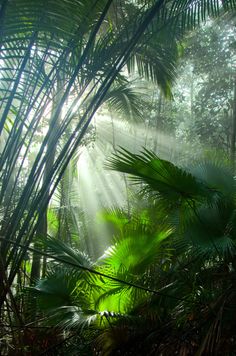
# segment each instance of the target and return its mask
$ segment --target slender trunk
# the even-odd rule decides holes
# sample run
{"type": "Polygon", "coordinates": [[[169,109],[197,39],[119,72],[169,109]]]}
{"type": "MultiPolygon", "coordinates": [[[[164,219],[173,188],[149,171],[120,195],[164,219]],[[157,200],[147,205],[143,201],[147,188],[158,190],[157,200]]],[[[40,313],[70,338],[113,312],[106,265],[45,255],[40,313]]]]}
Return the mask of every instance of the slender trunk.
{"type": "MultiPolygon", "coordinates": [[[[34,247],[35,249],[40,250],[42,249],[40,242],[38,241],[38,237],[46,237],[47,235],[47,208],[46,208],[41,219],[39,226],[36,232],[36,242],[35,240],[34,247]]],[[[32,267],[31,272],[31,280],[33,284],[37,279],[41,278],[40,277],[41,265],[41,256],[37,253],[33,253],[32,267]]],[[[44,181],[47,180],[48,174],[53,164],[55,156],[55,149],[51,150],[49,158],[45,166],[44,178],[43,179],[44,181]]],[[[48,151],[47,154],[49,153],[48,151]]]]}
{"type": "Polygon", "coordinates": [[[233,99],[232,116],[232,127],[231,140],[230,153],[230,157],[233,169],[235,169],[235,156],[236,150],[235,146],[236,140],[236,76],[234,79],[234,95],[233,99]]]}
{"type": "MultiPolygon", "coordinates": [[[[130,206],[129,193],[128,188],[128,184],[125,173],[121,175],[123,175],[124,183],[125,183],[126,195],[127,206],[128,216],[130,216],[131,212],[130,206]]],[[[116,147],[115,136],[115,132],[114,121],[112,113],[110,112],[112,127],[112,145],[115,152],[117,152],[116,147]]]]}
{"type": "Polygon", "coordinates": [[[153,149],[155,153],[157,150],[157,136],[158,128],[160,120],[160,117],[162,109],[162,95],[160,92],[159,97],[157,111],[156,121],[155,130],[155,136],[153,149]]]}
{"type": "Polygon", "coordinates": [[[1,116],[0,127],[0,133],[1,135],[4,128],[5,123],[9,114],[10,109],[15,98],[23,73],[30,58],[32,48],[36,40],[37,36],[37,32],[33,32],[31,36],[28,46],[26,51],[19,69],[12,89],[11,90],[11,94],[8,99],[5,107],[3,112],[1,116]]]}
{"type": "MultiPolygon", "coordinates": [[[[54,95],[53,104],[53,108],[50,122],[49,123],[49,129],[52,133],[52,139],[53,135],[52,129],[57,130],[59,123],[60,119],[60,115],[58,116],[56,126],[51,118],[54,118],[54,114],[57,109],[57,104],[60,102],[63,91],[62,90],[62,81],[58,78],[57,83],[56,94],[54,95]]],[[[40,243],[37,239],[40,237],[47,237],[47,207],[41,219],[35,235],[36,240],[33,247],[37,250],[41,250],[42,248],[40,243]]],[[[49,174],[54,163],[56,151],[56,145],[54,145],[52,150],[50,143],[50,139],[49,141],[46,154],[48,158],[46,162],[44,172],[43,179],[43,183],[47,181],[49,174]]],[[[33,284],[40,277],[41,267],[41,256],[37,253],[33,253],[32,267],[31,272],[31,280],[33,284]]],[[[46,259],[44,258],[43,268],[42,275],[45,275],[46,263],[46,259]]],[[[45,194],[49,195],[49,191],[45,194]]]]}
{"type": "Polygon", "coordinates": [[[60,182],[60,202],[58,218],[58,227],[57,238],[62,241],[70,245],[71,245],[72,241],[71,235],[70,217],[71,211],[70,212],[71,206],[70,195],[70,191],[72,183],[73,177],[71,170],[71,166],[69,164],[60,182]]]}
{"type": "Polygon", "coordinates": [[[8,1],[9,0],[6,0],[2,1],[0,9],[0,38],[1,40],[0,45],[0,49],[2,48],[3,38],[3,34],[4,20],[6,9],[8,1]]]}
{"type": "MultiPolygon", "coordinates": [[[[147,144],[149,140],[149,133],[151,125],[151,117],[149,117],[148,122],[146,125],[146,132],[145,136],[144,147],[147,148],[147,144]]],[[[152,108],[155,100],[155,92],[153,91],[151,104],[152,108]]]]}
{"type": "Polygon", "coordinates": [[[190,93],[190,116],[191,122],[193,121],[194,117],[194,112],[193,108],[194,100],[194,78],[193,71],[191,77],[190,93]]]}

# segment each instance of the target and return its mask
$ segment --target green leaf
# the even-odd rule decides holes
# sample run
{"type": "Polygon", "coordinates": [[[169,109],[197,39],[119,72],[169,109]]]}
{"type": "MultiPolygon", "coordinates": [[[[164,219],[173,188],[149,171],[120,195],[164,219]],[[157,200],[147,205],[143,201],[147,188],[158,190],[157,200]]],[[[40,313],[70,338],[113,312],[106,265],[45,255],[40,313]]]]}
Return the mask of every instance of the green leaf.
{"type": "Polygon", "coordinates": [[[210,189],[206,186],[204,182],[196,179],[191,173],[178,167],[167,161],[161,159],[152,152],[145,149],[140,155],[134,154],[124,149],[122,149],[110,159],[106,165],[107,168],[130,174],[133,182],[138,183],[145,183],[147,190],[158,193],[168,199],[181,203],[182,200],[203,199],[211,193],[210,189]]]}

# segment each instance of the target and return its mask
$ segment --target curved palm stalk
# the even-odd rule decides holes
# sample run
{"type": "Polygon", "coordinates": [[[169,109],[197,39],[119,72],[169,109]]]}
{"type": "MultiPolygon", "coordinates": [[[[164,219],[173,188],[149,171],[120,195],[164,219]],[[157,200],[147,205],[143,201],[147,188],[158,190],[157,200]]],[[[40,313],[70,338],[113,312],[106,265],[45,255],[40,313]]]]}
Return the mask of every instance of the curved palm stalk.
{"type": "MultiPolygon", "coordinates": [[[[57,79],[57,84],[55,90],[55,95],[53,96],[52,109],[52,116],[49,120],[49,130],[53,130],[53,123],[54,111],[61,99],[63,86],[64,86],[64,81],[59,76],[57,79]]],[[[56,153],[56,146],[51,148],[51,142],[49,141],[47,145],[47,149],[46,154],[48,158],[44,168],[44,174],[42,180],[42,185],[47,181],[49,172],[54,162],[56,153]]],[[[36,280],[40,278],[41,262],[41,256],[38,254],[33,254],[32,264],[31,277],[32,281],[36,280]]],[[[36,236],[47,237],[47,208],[46,208],[43,216],[36,232],[36,236]]],[[[61,113],[57,117],[57,122],[55,123],[54,130],[57,130],[60,125],[61,117],[61,113]]],[[[40,248],[40,244],[37,245],[37,240],[34,247],[40,248]]]]}
{"type": "MultiPolygon", "coordinates": [[[[38,182],[41,176],[40,173],[39,175],[43,162],[44,164],[44,160],[39,166],[38,164],[33,166],[32,171],[35,173],[28,178],[30,179],[29,181],[30,183],[31,177],[38,180],[38,182]],[[38,165],[38,168],[36,172],[36,167],[37,167],[38,165]]],[[[28,197],[24,204],[22,200],[20,201],[21,207],[25,205],[29,198],[30,193],[31,195],[31,189],[28,194],[27,192],[28,197]]],[[[15,215],[14,218],[14,226],[16,227],[18,223],[19,217],[18,219],[15,215]]],[[[38,158],[40,154],[41,156],[42,149],[39,153],[38,158]]],[[[26,195],[26,190],[23,196],[25,197],[26,195]]],[[[79,67],[77,65],[77,72],[80,66],[80,64],[79,67]]],[[[47,140],[49,136],[47,134],[46,138],[47,140]]],[[[12,234],[14,234],[14,230],[13,228],[12,234]]],[[[70,81],[72,84],[72,79],[70,81]]],[[[61,107],[61,104],[58,106],[61,107]]],[[[43,147],[45,143],[44,143],[42,147],[43,147]]],[[[64,157],[64,153],[63,151],[63,155],[64,157]]],[[[37,182],[38,186],[39,186],[39,182],[38,184],[37,182]]],[[[71,85],[70,83],[69,86],[71,85]]],[[[64,97],[65,99],[65,94],[64,97]]],[[[56,118],[56,113],[55,116],[56,118]]],[[[55,143],[55,138],[54,141],[55,143]]],[[[12,231],[12,226],[11,229],[12,231]]],[[[56,111],[58,111],[59,109],[56,111]]],[[[75,78],[75,75],[74,76],[75,78]]],[[[64,102],[64,99],[63,100],[64,102]]],[[[32,212],[32,209],[31,210],[32,212]]]]}
{"type": "MultiPolygon", "coordinates": [[[[20,204],[23,203],[21,207],[21,214],[24,210],[24,205],[26,208],[27,201],[29,201],[30,195],[32,191],[32,186],[35,186],[35,185],[37,181],[33,178],[34,179],[29,178],[28,183],[28,187],[30,187],[31,186],[30,190],[28,194],[23,193],[20,200],[19,201],[20,204]]],[[[24,162],[26,158],[26,154],[29,149],[32,138],[32,136],[31,132],[35,132],[38,126],[37,119],[39,113],[36,112],[34,118],[31,125],[31,129],[25,132],[29,135],[30,139],[28,142],[25,137],[25,142],[27,142],[27,149],[25,154],[24,155],[23,162],[24,162]],[[34,122],[36,122],[36,125],[34,125],[34,122]]],[[[6,225],[2,228],[4,236],[5,235],[5,231],[4,230],[8,230],[9,233],[9,227],[12,234],[15,234],[16,228],[15,229],[13,226],[17,226],[17,224],[20,220],[17,217],[16,212],[16,210],[11,219],[13,221],[15,220],[16,224],[14,224],[11,227],[11,222],[9,220],[8,227],[7,229],[6,225]]],[[[20,130],[16,131],[15,127],[17,124],[17,120],[14,120],[14,125],[10,136],[9,134],[9,138],[11,138],[11,141],[14,137],[13,135],[14,131],[16,134],[15,136],[19,143],[20,138],[19,131],[20,130]]],[[[23,58],[23,61],[21,67],[22,69],[23,67],[22,66],[28,61],[26,60],[30,60],[28,53],[27,52],[23,58]]],[[[2,155],[2,163],[6,162],[6,158],[8,154],[6,148],[2,155]]],[[[8,141],[6,147],[10,147],[10,142],[8,138],[8,141]]],[[[22,165],[20,165],[18,172],[19,172],[19,174],[22,169],[22,165]]],[[[4,114],[5,113],[6,114],[9,104],[5,108],[4,114]]],[[[6,175],[5,182],[7,179],[6,172],[8,171],[4,170],[5,177],[6,175]]],[[[20,78],[22,70],[21,72],[20,70],[18,77],[19,78],[20,78]]],[[[2,187],[2,192],[4,192],[4,183],[2,187]]],[[[27,114],[29,115],[31,111],[27,110],[27,114]]],[[[49,50],[46,46],[45,50],[49,52],[49,50]]],[[[11,155],[15,151],[9,151],[11,155]]],[[[15,158],[18,153],[16,150],[15,154],[15,158]]],[[[10,173],[11,175],[11,170],[9,170],[8,177],[10,173]]],[[[38,68],[40,67],[36,66],[36,70],[40,69],[38,68]]],[[[3,257],[7,254],[3,252],[3,257]]],[[[35,176],[34,168],[34,166],[32,170],[33,171],[35,176]]],[[[17,79],[15,83],[16,83],[17,86],[18,79],[17,79]]],[[[41,93],[42,91],[42,86],[40,89],[41,93]]],[[[5,213],[5,221],[7,216],[5,213]]],[[[58,67],[54,67],[54,72],[56,68],[58,67]]],[[[32,106],[30,110],[34,109],[32,106]]],[[[57,107],[56,111],[59,112],[57,107]]],[[[45,82],[44,87],[45,85],[48,82],[45,82]]],[[[15,250],[11,252],[15,253],[15,250]]],[[[11,261],[11,256],[9,256],[9,257],[11,261]]],[[[41,113],[43,112],[40,109],[41,113]]],[[[56,117],[55,113],[54,118],[56,117]]],[[[7,211],[10,208],[8,207],[7,211]]],[[[45,60],[44,55],[43,58],[45,60]]],[[[41,108],[43,107],[41,104],[41,108]]],[[[52,73],[52,69],[51,72],[49,73],[52,73]]],[[[4,251],[6,248],[5,246],[4,251]]],[[[44,96],[45,98],[45,93],[44,96]]],[[[54,121],[55,123],[55,118],[54,121]]],[[[48,137],[49,139],[49,134],[48,137]]],[[[40,175],[39,178],[40,180],[40,175]]],[[[13,254],[12,257],[14,256],[13,254]]]]}

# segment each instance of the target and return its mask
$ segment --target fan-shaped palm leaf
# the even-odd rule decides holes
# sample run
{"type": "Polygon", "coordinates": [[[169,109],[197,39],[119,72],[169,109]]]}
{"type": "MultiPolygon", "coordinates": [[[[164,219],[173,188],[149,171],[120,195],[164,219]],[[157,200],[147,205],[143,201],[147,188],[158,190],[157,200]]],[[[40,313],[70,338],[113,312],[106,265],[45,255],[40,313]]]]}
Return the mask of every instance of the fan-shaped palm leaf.
{"type": "Polygon", "coordinates": [[[111,111],[111,112],[115,112],[125,118],[130,118],[133,122],[143,120],[141,108],[142,108],[142,102],[144,102],[143,96],[146,96],[140,89],[140,93],[138,90],[139,89],[134,87],[135,83],[130,82],[126,82],[120,83],[120,80],[118,83],[116,82],[107,93],[104,99],[104,103],[107,103],[111,111]]]}
{"type": "Polygon", "coordinates": [[[94,264],[88,255],[78,250],[71,247],[67,244],[62,241],[59,240],[54,238],[48,238],[43,241],[48,253],[53,257],[51,258],[55,257],[63,261],[66,263],[73,265],[76,267],[77,264],[78,268],[80,265],[86,268],[92,268],[94,264]]]}
{"type": "Polygon", "coordinates": [[[106,165],[107,168],[130,174],[132,175],[132,180],[136,183],[140,183],[142,182],[146,184],[149,191],[157,192],[169,199],[178,201],[179,200],[206,198],[211,192],[203,181],[198,180],[190,173],[178,167],[167,161],[161,159],[152,152],[145,150],[139,155],[133,154],[126,150],[122,149],[110,159],[106,165]]]}
{"type": "Polygon", "coordinates": [[[86,294],[86,290],[77,289],[78,273],[72,273],[70,269],[58,267],[54,267],[52,271],[48,273],[47,278],[39,281],[34,288],[28,288],[28,292],[31,296],[36,298],[38,308],[47,315],[47,321],[43,323],[63,328],[74,328],[88,326],[93,319],[94,323],[99,316],[99,312],[90,309],[90,302],[89,295],[86,294]]]}

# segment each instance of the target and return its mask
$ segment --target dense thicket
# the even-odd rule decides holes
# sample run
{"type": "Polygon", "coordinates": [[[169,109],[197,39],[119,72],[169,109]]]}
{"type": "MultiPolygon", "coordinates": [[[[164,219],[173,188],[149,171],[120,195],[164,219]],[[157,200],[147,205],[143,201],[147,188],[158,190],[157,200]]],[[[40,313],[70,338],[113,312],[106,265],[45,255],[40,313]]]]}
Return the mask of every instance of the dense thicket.
{"type": "Polygon", "coordinates": [[[170,354],[177,350],[179,354],[229,354],[235,349],[234,326],[235,292],[234,288],[235,254],[235,182],[234,175],[236,128],[235,43],[235,1],[187,0],[125,1],[111,0],[92,1],[68,0],[50,1],[1,0],[0,5],[0,212],[1,216],[0,295],[1,320],[0,341],[3,354],[96,354],[170,354]],[[107,168],[122,172],[125,201],[120,207],[115,203],[114,184],[107,193],[94,169],[101,164],[95,152],[90,175],[97,177],[95,192],[103,202],[103,195],[109,195],[115,204],[99,213],[105,225],[107,240],[100,238],[101,232],[83,208],[82,197],[90,201],[90,209],[95,210],[91,191],[82,192],[75,188],[81,179],[83,148],[97,145],[100,137],[107,168]],[[131,153],[127,141],[119,139],[120,120],[131,122],[130,129],[136,131],[135,152],[145,146],[143,153],[131,153]],[[164,158],[174,139],[182,141],[182,154],[186,146],[189,154],[181,162],[181,153],[176,151],[172,163],[164,158]],[[199,160],[200,145],[220,150],[199,160]],[[114,152],[113,159],[105,147],[107,138],[114,152]],[[166,138],[165,146],[160,144],[159,136],[166,138]],[[132,176],[133,186],[126,177],[127,173],[132,176]],[[119,144],[129,149],[116,149],[119,144]],[[202,22],[204,27],[195,32],[202,22]]]}

